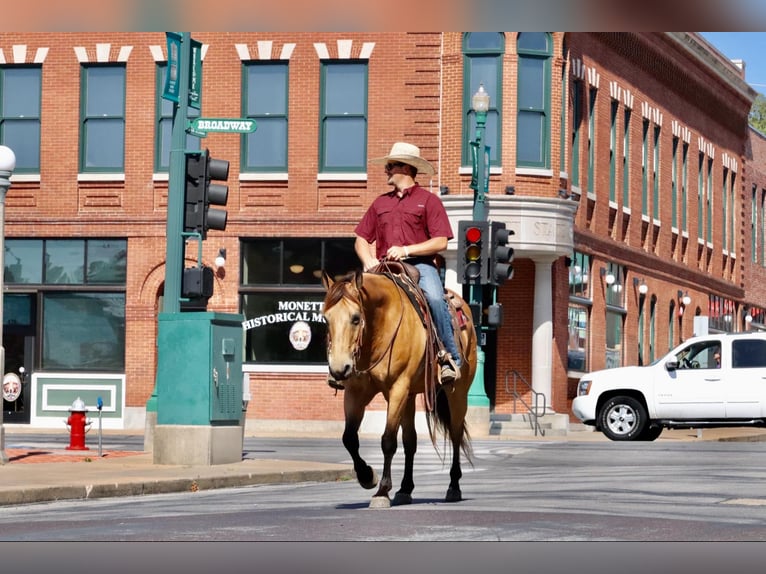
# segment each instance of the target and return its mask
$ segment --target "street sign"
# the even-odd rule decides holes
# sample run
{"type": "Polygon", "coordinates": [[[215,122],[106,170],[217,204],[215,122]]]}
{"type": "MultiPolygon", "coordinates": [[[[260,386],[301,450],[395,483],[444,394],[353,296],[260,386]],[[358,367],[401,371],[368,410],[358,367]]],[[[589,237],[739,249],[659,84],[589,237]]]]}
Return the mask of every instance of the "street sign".
{"type": "Polygon", "coordinates": [[[193,133],[204,134],[208,132],[241,133],[251,133],[256,131],[256,120],[245,118],[209,118],[199,117],[189,121],[188,132],[193,133]]]}
{"type": "Polygon", "coordinates": [[[191,54],[188,101],[189,106],[201,111],[202,64],[202,43],[190,38],[191,46],[191,54]]]}
{"type": "Polygon", "coordinates": [[[179,92],[180,88],[178,80],[180,75],[178,70],[181,48],[181,35],[170,32],[166,32],[167,43],[168,61],[164,86],[162,97],[179,104],[179,92]]]}

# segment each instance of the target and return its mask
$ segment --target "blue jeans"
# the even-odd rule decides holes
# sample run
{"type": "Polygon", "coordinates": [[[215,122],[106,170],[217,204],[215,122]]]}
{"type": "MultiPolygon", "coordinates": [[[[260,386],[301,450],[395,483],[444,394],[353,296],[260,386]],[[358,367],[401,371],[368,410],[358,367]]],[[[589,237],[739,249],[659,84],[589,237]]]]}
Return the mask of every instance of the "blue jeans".
{"type": "Polygon", "coordinates": [[[452,358],[457,366],[461,366],[461,360],[454,336],[447,302],[444,296],[444,290],[438,270],[434,266],[423,263],[414,264],[420,273],[419,286],[425,294],[438,335],[447,351],[451,354],[452,358]]]}

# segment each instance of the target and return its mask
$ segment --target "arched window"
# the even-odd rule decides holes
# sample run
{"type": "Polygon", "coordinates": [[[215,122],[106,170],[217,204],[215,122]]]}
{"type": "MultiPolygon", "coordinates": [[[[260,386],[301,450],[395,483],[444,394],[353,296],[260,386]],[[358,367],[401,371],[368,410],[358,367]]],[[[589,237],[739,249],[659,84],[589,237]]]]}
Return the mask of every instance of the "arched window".
{"type": "Polygon", "coordinates": [[[518,107],[517,136],[517,165],[525,167],[550,168],[550,145],[551,78],[552,38],[549,33],[526,33],[519,33],[517,42],[518,62],[518,92],[517,103],[518,107]]]}
{"type": "Polygon", "coordinates": [[[463,105],[464,115],[462,145],[462,164],[466,166],[471,165],[470,141],[475,140],[476,123],[471,104],[472,96],[482,83],[490,98],[485,131],[483,136],[485,144],[489,147],[490,165],[500,165],[501,151],[502,73],[502,60],[505,49],[505,37],[503,33],[491,32],[464,33],[463,40],[463,66],[464,72],[463,105]]]}

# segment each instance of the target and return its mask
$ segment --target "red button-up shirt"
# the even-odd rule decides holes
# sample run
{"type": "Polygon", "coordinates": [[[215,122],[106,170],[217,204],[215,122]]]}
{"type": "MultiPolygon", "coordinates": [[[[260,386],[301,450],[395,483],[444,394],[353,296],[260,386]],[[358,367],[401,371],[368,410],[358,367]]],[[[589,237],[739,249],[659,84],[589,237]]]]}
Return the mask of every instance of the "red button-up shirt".
{"type": "Polygon", "coordinates": [[[416,184],[404,190],[401,199],[395,189],[376,198],[355,229],[355,233],[370,243],[376,242],[376,256],[380,260],[385,256],[389,247],[396,245],[406,246],[420,243],[434,237],[446,237],[450,240],[453,236],[447,212],[439,197],[416,184]]]}

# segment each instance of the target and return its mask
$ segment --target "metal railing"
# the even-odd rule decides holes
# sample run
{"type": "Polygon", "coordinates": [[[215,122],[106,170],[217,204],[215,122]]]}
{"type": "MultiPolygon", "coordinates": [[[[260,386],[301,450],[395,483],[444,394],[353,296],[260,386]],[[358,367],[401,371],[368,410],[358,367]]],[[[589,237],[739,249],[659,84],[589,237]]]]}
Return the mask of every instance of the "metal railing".
{"type": "Polygon", "coordinates": [[[546,397],[543,393],[535,391],[519,372],[515,370],[507,370],[505,376],[505,384],[506,392],[513,396],[513,411],[517,413],[517,401],[521,403],[529,414],[530,418],[530,424],[536,436],[540,433],[541,437],[545,435],[545,431],[540,425],[539,418],[545,415],[547,410],[546,397]],[[532,400],[532,406],[523,398],[527,394],[531,394],[532,400]],[[523,393],[518,392],[519,382],[523,383],[523,393]],[[509,384],[509,379],[512,375],[513,381],[512,388],[509,384]]]}

